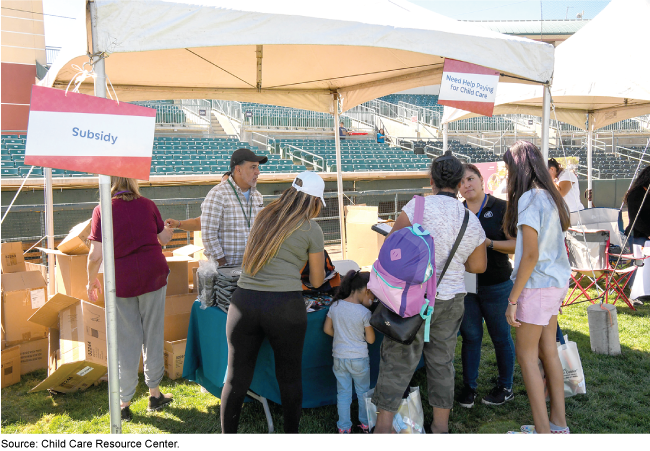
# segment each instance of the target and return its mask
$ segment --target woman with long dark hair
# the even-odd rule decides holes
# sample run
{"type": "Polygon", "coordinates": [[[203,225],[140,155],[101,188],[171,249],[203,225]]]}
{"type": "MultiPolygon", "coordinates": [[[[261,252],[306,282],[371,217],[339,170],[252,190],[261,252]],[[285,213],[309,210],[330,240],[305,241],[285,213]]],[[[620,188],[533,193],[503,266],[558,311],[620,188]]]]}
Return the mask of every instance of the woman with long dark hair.
{"type": "Polygon", "coordinates": [[[515,263],[513,274],[514,285],[508,299],[506,317],[509,324],[517,328],[515,351],[522,373],[532,412],[534,427],[523,426],[523,432],[552,433],[570,433],[566,424],[564,394],[564,378],[556,343],[557,315],[567,292],[571,271],[564,243],[564,233],[570,225],[570,214],[561,194],[556,188],[539,149],[530,142],[518,141],[503,156],[508,170],[508,204],[503,227],[510,236],[516,236],[515,263]],[[547,411],[543,382],[538,365],[538,359],[542,361],[545,373],[550,401],[550,419],[547,411]]]}
{"type": "Polygon", "coordinates": [[[277,378],[280,390],[284,419],[284,432],[298,433],[302,404],[302,375],[301,370],[303,346],[307,325],[306,309],[302,295],[301,270],[308,260],[310,270],[309,281],[313,287],[320,287],[325,279],[323,231],[315,220],[325,202],[323,198],[324,182],[317,173],[304,172],[297,175],[290,189],[285,190],[279,198],[260,211],[253,225],[243,257],[242,274],[238,282],[238,288],[233,294],[228,314],[226,329],[228,344],[228,370],[221,398],[221,424],[223,433],[237,433],[242,404],[253,377],[258,353],[264,337],[268,338],[274,353],[277,378]]]}
{"type": "Polygon", "coordinates": [[[466,293],[464,301],[465,311],[460,328],[462,344],[463,389],[457,399],[461,407],[472,408],[477,395],[479,368],[484,327],[484,321],[493,344],[499,375],[497,383],[491,391],[481,400],[486,405],[501,405],[515,397],[512,389],[514,369],[514,345],[511,335],[511,329],[504,316],[508,305],[508,300],[513,284],[510,278],[513,271],[507,255],[515,252],[515,240],[504,233],[503,224],[507,205],[505,201],[485,193],[484,182],[479,169],[474,164],[465,164],[465,171],[461,184],[460,193],[465,200],[465,206],[477,216],[486,235],[488,265],[484,273],[476,275],[476,293],[466,293]]]}
{"type": "MultiPolygon", "coordinates": [[[[437,287],[434,310],[430,322],[429,342],[424,341],[425,326],[420,328],[414,340],[409,346],[387,339],[382,342],[379,376],[372,400],[378,410],[376,433],[387,433],[391,431],[393,418],[400,405],[402,397],[423,354],[427,363],[428,401],[433,409],[433,421],[430,428],[433,433],[448,433],[448,421],[454,398],[454,356],[458,332],[463,315],[465,293],[464,272],[481,273],[485,271],[487,263],[485,244],[485,234],[476,216],[470,214],[466,230],[441,282],[437,287]]],[[[425,203],[422,227],[432,235],[435,245],[436,278],[438,279],[448,259],[465,217],[465,208],[456,198],[465,171],[461,162],[449,152],[433,160],[430,172],[433,195],[425,197],[425,203]]],[[[411,200],[403,209],[391,232],[413,225],[415,214],[415,200],[411,200]]]]}

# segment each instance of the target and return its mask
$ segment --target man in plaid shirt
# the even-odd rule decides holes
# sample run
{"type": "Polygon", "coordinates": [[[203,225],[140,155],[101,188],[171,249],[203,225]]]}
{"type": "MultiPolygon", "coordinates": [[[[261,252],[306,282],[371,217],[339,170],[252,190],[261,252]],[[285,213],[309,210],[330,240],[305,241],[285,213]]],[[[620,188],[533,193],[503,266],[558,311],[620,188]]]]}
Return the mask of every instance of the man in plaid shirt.
{"type": "Polygon", "coordinates": [[[207,257],[221,265],[241,265],[248,236],[256,216],[263,207],[263,197],[256,189],[257,179],[260,173],[259,165],[268,162],[267,156],[257,156],[251,150],[244,148],[239,148],[231,155],[231,178],[211,189],[201,206],[201,221],[202,241],[205,248],[204,252],[207,257]]]}

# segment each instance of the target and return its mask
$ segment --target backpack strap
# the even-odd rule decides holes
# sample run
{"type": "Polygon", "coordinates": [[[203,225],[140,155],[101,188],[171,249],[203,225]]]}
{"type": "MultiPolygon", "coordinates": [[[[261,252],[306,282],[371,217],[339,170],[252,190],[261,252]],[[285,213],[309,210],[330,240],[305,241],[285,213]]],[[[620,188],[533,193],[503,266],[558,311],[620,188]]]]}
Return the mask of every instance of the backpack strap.
{"type": "Polygon", "coordinates": [[[413,219],[413,223],[416,224],[422,225],[425,206],[425,200],[423,196],[414,195],[413,199],[415,200],[414,216],[413,219]]]}
{"type": "Polygon", "coordinates": [[[438,280],[437,284],[438,288],[451,262],[453,257],[457,250],[466,230],[469,220],[469,210],[465,207],[465,212],[464,219],[462,225],[455,242],[451,250],[448,258],[444,267],[438,280]]]}

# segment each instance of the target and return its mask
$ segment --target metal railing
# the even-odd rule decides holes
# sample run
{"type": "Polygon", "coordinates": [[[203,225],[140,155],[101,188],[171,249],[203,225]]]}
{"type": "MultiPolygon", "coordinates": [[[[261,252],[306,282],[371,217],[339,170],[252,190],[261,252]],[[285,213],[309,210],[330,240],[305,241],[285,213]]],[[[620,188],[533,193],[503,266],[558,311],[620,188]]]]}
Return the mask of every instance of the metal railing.
{"type": "Polygon", "coordinates": [[[209,129],[211,125],[210,115],[211,111],[211,104],[209,101],[201,99],[187,99],[178,101],[186,115],[186,122],[193,124],[201,128],[205,128],[209,129]]]}
{"type": "MultiPolygon", "coordinates": [[[[396,219],[404,205],[416,194],[430,193],[429,189],[419,188],[409,189],[355,191],[344,191],[344,205],[364,204],[378,207],[378,216],[383,219],[396,219]]],[[[3,225],[2,242],[13,241],[34,242],[44,236],[44,205],[14,205],[3,225]]],[[[63,238],[73,226],[90,218],[98,202],[81,202],[75,203],[54,204],[54,231],[56,237],[63,238]]],[[[157,206],[163,218],[188,219],[201,215],[201,204],[205,198],[178,198],[176,199],[152,199],[157,206]]],[[[340,243],[339,212],[336,192],[325,192],[326,205],[316,219],[324,232],[326,244],[340,243]]],[[[263,195],[265,205],[278,198],[279,195],[263,195]]],[[[2,205],[3,214],[7,207],[2,205]]]]}
{"type": "Polygon", "coordinates": [[[437,128],[440,127],[441,116],[439,112],[428,108],[411,104],[402,101],[398,101],[399,112],[406,122],[411,122],[413,116],[417,117],[418,122],[437,128]]]}
{"type": "Polygon", "coordinates": [[[305,166],[312,166],[314,171],[319,171],[326,172],[328,168],[328,162],[324,157],[290,144],[283,144],[281,148],[282,150],[282,158],[300,161],[305,166]],[[311,160],[303,157],[304,154],[311,156],[311,160]]]}

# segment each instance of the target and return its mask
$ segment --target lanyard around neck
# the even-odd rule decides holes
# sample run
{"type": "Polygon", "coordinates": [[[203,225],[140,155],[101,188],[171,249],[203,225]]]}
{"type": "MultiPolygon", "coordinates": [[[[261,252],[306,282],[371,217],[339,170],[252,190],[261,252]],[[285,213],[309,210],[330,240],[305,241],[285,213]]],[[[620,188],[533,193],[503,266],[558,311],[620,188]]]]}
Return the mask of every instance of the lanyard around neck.
{"type": "MultiPolygon", "coordinates": [[[[486,204],[488,198],[488,194],[485,194],[483,201],[479,210],[476,215],[479,219],[483,209],[486,204]]],[[[467,201],[465,201],[464,204],[467,209],[467,201]]]]}
{"type": "Polygon", "coordinates": [[[252,201],[249,201],[249,213],[247,218],[247,216],[241,200],[234,186],[230,180],[229,178],[228,182],[230,185],[240,205],[243,214],[249,228],[251,227],[251,223],[250,225],[252,214],[252,201]]]}

